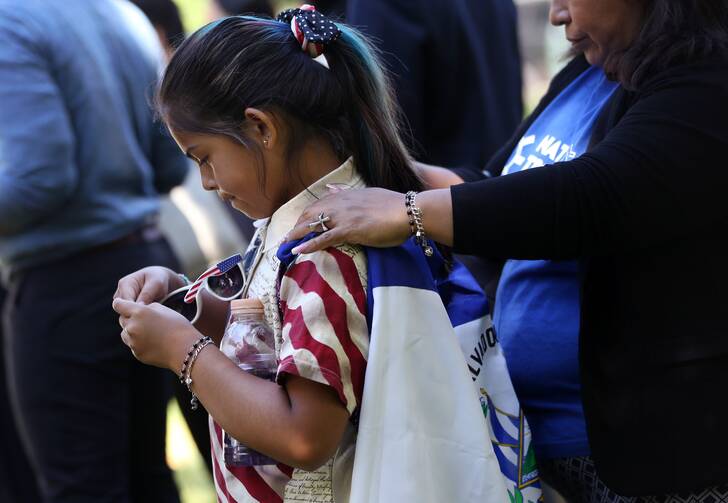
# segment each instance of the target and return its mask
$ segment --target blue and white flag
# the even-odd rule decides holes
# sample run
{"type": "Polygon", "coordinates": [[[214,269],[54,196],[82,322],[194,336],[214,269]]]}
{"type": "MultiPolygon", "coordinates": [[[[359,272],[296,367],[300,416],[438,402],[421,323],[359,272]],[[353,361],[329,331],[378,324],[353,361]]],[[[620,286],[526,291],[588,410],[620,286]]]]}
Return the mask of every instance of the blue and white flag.
{"type": "Polygon", "coordinates": [[[458,263],[450,272],[439,252],[428,258],[412,240],[401,246],[383,249],[366,247],[368,278],[368,320],[370,342],[362,403],[360,411],[350,503],[419,502],[535,503],[542,498],[530,441],[530,432],[513,389],[502,352],[491,324],[486,297],[468,271],[458,263]]]}

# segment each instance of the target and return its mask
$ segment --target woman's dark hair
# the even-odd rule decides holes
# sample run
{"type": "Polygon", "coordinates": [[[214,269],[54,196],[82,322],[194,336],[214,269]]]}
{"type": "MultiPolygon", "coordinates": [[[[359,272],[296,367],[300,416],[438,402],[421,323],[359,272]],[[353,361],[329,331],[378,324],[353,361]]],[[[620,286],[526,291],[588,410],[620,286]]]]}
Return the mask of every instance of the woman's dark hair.
{"type": "Polygon", "coordinates": [[[288,24],[272,20],[239,16],[224,19],[203,27],[180,45],[166,70],[157,97],[157,110],[170,128],[181,132],[227,135],[249,148],[256,148],[246,137],[245,108],[254,107],[282,117],[288,126],[287,156],[292,161],[300,149],[310,138],[322,138],[328,141],[341,161],[353,156],[356,167],[367,184],[399,191],[422,190],[422,183],[411,167],[411,160],[399,134],[400,114],[387,79],[372,46],[354,30],[344,25],[339,25],[343,35],[327,47],[326,54],[330,70],[312,59],[308,53],[302,51],[288,24]]]}
{"type": "Polygon", "coordinates": [[[616,79],[628,89],[637,89],[649,77],[675,65],[717,55],[727,58],[728,54],[728,0],[631,0],[644,2],[644,18],[641,30],[636,39],[626,50],[611,55],[605,63],[605,71],[616,79]]]}

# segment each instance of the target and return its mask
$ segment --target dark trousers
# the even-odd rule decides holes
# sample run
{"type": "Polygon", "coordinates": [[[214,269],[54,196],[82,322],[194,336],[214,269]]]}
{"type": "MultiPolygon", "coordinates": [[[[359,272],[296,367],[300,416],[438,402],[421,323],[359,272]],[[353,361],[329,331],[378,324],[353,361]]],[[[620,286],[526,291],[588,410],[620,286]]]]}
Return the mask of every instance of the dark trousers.
{"type": "Polygon", "coordinates": [[[178,264],[166,242],[159,240],[152,242],[135,242],[97,248],[59,262],[34,268],[11,280],[5,308],[6,354],[11,400],[26,449],[37,471],[40,488],[46,503],[162,502],[177,503],[180,499],[165,459],[166,412],[173,376],[170,372],[138,363],[120,339],[118,317],[111,308],[112,297],[122,276],[148,265],[155,264],[176,268],[178,264]]]}
{"type": "MultiPolygon", "coordinates": [[[[0,323],[0,502],[9,503],[37,503],[41,501],[34,472],[31,467],[21,443],[12,410],[9,406],[9,396],[6,375],[2,327],[0,323]]],[[[0,313],[7,293],[0,287],[0,313]]]]}

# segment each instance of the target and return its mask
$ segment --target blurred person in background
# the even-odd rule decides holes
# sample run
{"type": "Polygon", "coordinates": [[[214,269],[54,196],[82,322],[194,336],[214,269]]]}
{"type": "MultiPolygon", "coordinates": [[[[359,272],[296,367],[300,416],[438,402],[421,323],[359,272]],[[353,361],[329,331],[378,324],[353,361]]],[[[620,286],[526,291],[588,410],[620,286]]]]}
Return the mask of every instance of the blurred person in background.
{"type": "MultiPolygon", "coordinates": [[[[20,441],[18,430],[11,408],[6,405],[0,408],[0,467],[0,501],[10,503],[40,503],[41,499],[38,491],[35,474],[20,441]]],[[[2,324],[0,322],[0,403],[6,404],[10,402],[7,385],[5,366],[2,324]]],[[[6,292],[0,285],[0,313],[6,297],[6,292]]]]}
{"type": "Polygon", "coordinates": [[[170,58],[177,45],[183,41],[185,34],[178,7],[173,0],[130,0],[140,8],[152,23],[168,59],[170,58]]]}
{"type": "Polygon", "coordinates": [[[492,155],[512,135],[522,118],[522,81],[517,29],[517,12],[512,0],[348,0],[347,5],[347,22],[374,38],[384,55],[387,66],[394,75],[395,90],[412,133],[411,149],[417,161],[466,171],[467,179],[477,178],[492,155]]]}
{"type": "Polygon", "coordinates": [[[165,459],[166,405],[171,392],[166,374],[138,363],[118,341],[118,325],[107,299],[115,292],[118,277],[149,264],[178,264],[156,227],[160,195],[183,181],[189,166],[159,124],[154,124],[148,99],[164,58],[153,29],[140,11],[126,0],[67,0],[63,2],[0,0],[0,271],[8,292],[4,314],[5,357],[12,407],[24,446],[35,469],[44,502],[179,502],[178,494],[165,459]]]}
{"type": "MultiPolygon", "coordinates": [[[[467,181],[482,178],[486,163],[499,147],[508,140],[520,122],[523,114],[521,64],[517,27],[517,10],[512,0],[348,0],[347,5],[347,22],[372,36],[383,53],[386,64],[392,74],[397,97],[411,130],[410,149],[419,162],[449,167],[467,181]]],[[[458,256],[485,289],[492,305],[502,262],[467,256],[458,256]]],[[[501,174],[495,170],[485,175],[496,176],[501,174]]]]}
{"type": "Polygon", "coordinates": [[[272,3],[268,0],[211,0],[209,4],[209,14],[211,20],[229,16],[246,14],[261,15],[272,17],[275,15],[275,9],[272,3]]]}
{"type": "Polygon", "coordinates": [[[308,3],[315,5],[317,11],[321,12],[327,15],[327,17],[343,22],[345,21],[347,2],[346,0],[314,0],[308,3]]]}

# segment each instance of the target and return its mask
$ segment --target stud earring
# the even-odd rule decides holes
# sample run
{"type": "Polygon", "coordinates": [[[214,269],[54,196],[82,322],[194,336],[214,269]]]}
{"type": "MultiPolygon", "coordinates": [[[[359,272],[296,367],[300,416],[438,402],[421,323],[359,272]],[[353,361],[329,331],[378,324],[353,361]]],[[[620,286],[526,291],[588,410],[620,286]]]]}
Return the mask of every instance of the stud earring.
{"type": "Polygon", "coordinates": [[[263,140],[264,146],[267,147],[268,147],[269,143],[269,138],[268,140],[267,138],[263,140]]]}

